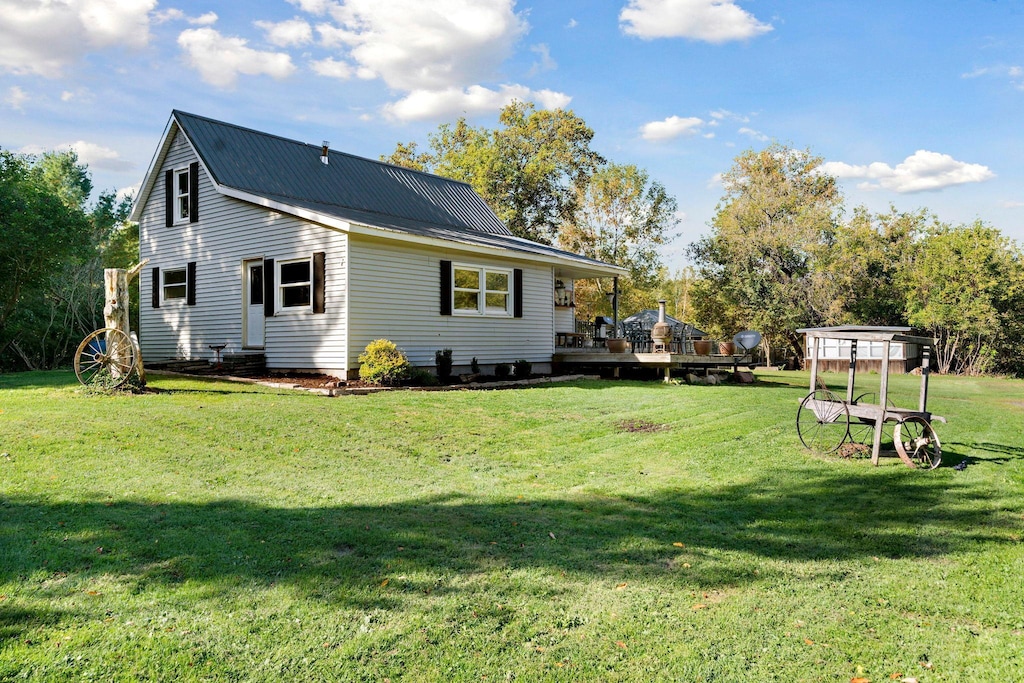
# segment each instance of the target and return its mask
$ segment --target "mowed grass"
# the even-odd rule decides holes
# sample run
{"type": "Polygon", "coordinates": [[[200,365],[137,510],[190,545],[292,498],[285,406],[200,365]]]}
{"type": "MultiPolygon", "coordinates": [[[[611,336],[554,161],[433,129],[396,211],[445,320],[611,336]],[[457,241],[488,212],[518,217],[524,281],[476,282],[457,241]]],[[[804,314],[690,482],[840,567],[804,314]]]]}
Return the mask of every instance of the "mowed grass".
{"type": "MultiPolygon", "coordinates": [[[[793,426],[798,400],[806,393],[807,374],[758,371],[758,385],[706,387],[596,381],[488,392],[398,392],[330,399],[299,392],[159,376],[151,379],[157,394],[104,396],[82,391],[68,372],[0,376],[0,680],[731,681],[891,681],[1024,681],[1024,381],[933,376],[930,407],[950,422],[937,428],[944,447],[944,466],[932,472],[910,471],[894,456],[871,462],[818,456],[802,449],[793,426]]],[[[917,377],[894,377],[897,404],[916,405],[917,377]]],[[[873,392],[878,375],[862,375],[858,386],[873,392]]],[[[826,376],[831,386],[843,386],[846,377],[826,376]]]]}

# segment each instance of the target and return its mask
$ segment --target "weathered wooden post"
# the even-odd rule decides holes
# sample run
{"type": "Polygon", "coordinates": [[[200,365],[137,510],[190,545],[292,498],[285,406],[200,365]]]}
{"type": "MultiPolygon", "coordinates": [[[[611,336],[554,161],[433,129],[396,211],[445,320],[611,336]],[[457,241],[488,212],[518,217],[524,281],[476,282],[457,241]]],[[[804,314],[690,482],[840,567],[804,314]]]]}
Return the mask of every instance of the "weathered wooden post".
{"type": "MultiPolygon", "coordinates": [[[[131,338],[129,311],[130,297],[128,283],[137,276],[149,261],[147,259],[128,270],[122,269],[104,269],[105,302],[104,311],[105,327],[119,330],[124,333],[127,338],[131,338]]],[[[138,363],[137,371],[140,383],[144,386],[146,382],[145,374],[141,352],[136,348],[138,363]]]]}

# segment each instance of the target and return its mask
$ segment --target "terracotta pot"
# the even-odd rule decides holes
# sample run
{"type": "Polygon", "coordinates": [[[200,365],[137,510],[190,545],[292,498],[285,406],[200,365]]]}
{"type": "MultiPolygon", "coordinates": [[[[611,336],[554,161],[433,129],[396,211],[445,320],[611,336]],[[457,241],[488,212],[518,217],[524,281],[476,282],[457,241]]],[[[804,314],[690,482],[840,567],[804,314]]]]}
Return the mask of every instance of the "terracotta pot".
{"type": "Polygon", "coordinates": [[[719,342],[718,346],[719,354],[722,355],[734,355],[734,345],[731,341],[729,342],[719,342]]]}
{"type": "Polygon", "coordinates": [[[707,340],[695,340],[693,343],[694,353],[697,355],[711,355],[712,342],[707,340]]]}
{"type": "Polygon", "coordinates": [[[610,353],[626,353],[626,338],[606,338],[605,343],[610,353]]]}

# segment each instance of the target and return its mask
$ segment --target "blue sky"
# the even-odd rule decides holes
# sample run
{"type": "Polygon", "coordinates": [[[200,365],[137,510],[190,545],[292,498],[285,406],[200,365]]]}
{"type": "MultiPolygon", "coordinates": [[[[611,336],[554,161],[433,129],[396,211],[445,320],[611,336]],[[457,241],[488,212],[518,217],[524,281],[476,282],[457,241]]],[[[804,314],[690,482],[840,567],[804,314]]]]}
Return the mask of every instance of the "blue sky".
{"type": "Polygon", "coordinates": [[[513,97],[572,109],[595,130],[594,147],[612,161],[642,165],[678,199],[681,236],[664,251],[670,265],[681,265],[686,245],[705,232],[722,192],[717,178],[740,152],[776,140],[820,154],[841,183],[849,212],[861,203],[873,210],[929,208],[946,222],[986,221],[1024,243],[1024,4],[1013,0],[848,1],[724,0],[268,0],[262,3],[135,0],[0,0],[0,147],[25,153],[72,146],[89,165],[97,188],[124,190],[140,183],[173,107],[238,124],[372,158],[389,153],[399,140],[425,142],[429,131],[464,114],[476,125],[494,126],[496,111],[513,97]]]}

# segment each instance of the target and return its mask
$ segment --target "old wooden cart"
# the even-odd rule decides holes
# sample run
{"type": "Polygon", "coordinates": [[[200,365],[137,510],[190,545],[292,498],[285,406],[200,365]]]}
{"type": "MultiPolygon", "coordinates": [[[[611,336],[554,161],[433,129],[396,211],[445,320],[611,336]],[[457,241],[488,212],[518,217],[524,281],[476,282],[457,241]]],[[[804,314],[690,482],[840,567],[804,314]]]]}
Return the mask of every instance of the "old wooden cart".
{"type": "Polygon", "coordinates": [[[910,467],[935,468],[941,463],[941,445],[931,422],[946,420],[927,411],[927,402],[930,361],[935,343],[934,338],[911,335],[909,327],[838,326],[797,330],[807,336],[808,356],[811,364],[810,393],[801,401],[797,416],[797,431],[802,443],[809,449],[825,453],[837,451],[847,443],[865,443],[870,438],[872,463],[877,465],[881,449],[884,426],[888,423],[894,424],[893,444],[898,455],[910,467]],[[914,349],[920,353],[921,381],[917,409],[895,407],[889,400],[888,391],[889,367],[893,344],[904,344],[903,349],[914,349]],[[835,394],[819,381],[818,368],[820,353],[825,340],[838,340],[845,353],[848,344],[849,361],[848,378],[845,397],[835,394]],[[855,394],[858,343],[881,345],[880,383],[876,402],[873,394],[855,394]]]}

